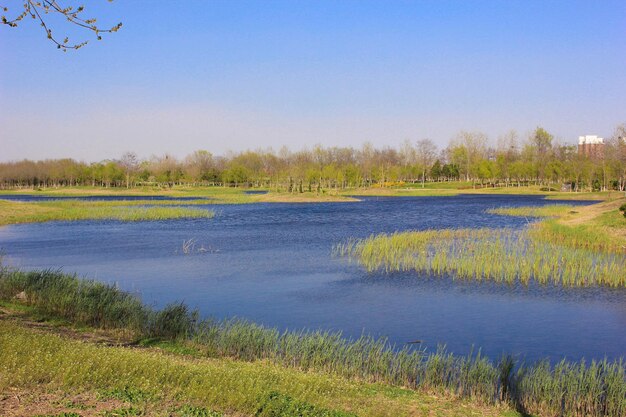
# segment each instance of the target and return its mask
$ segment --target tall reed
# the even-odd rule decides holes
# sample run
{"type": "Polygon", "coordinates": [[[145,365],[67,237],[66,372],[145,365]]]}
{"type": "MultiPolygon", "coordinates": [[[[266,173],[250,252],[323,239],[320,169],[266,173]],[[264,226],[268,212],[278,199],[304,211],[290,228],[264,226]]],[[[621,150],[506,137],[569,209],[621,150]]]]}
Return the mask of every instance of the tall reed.
{"type": "Polygon", "coordinates": [[[334,254],[355,260],[369,271],[381,270],[387,272],[412,270],[437,275],[451,274],[454,278],[482,280],[511,283],[517,280],[527,284],[532,280],[542,283],[550,282],[566,286],[579,286],[602,285],[617,287],[626,286],[626,259],[621,255],[609,253],[598,253],[585,249],[568,247],[533,238],[531,230],[518,231],[509,229],[443,229],[374,235],[361,240],[351,239],[334,247],[334,254]]]}
{"type": "Polygon", "coordinates": [[[139,298],[112,285],[90,280],[79,279],[76,275],[66,274],[59,271],[50,270],[23,272],[0,266],[0,300],[9,300],[19,297],[28,305],[36,307],[39,312],[66,319],[72,323],[106,329],[120,329],[135,337],[162,337],[173,339],[184,337],[190,334],[197,316],[182,304],[172,304],[160,311],[156,311],[142,303],[139,298]]]}

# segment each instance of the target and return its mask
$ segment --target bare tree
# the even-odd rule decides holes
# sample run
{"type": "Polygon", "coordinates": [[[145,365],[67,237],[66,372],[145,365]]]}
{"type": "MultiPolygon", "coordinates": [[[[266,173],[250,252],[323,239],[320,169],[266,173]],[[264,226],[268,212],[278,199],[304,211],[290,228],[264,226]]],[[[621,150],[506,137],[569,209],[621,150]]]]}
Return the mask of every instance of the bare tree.
{"type": "Polygon", "coordinates": [[[69,36],[59,37],[55,36],[46,15],[56,15],[73,26],[95,33],[96,39],[101,40],[101,34],[117,32],[122,26],[121,22],[107,29],[99,27],[95,18],[84,18],[82,15],[85,9],[85,6],[74,6],[54,0],[21,0],[22,10],[17,12],[1,4],[0,9],[3,13],[0,17],[0,23],[15,28],[22,22],[24,18],[29,17],[38,22],[45,32],[48,39],[56,44],[57,48],[66,51],[69,49],[79,49],[87,44],[87,40],[74,43],[70,43],[69,36]],[[18,13],[12,17],[7,17],[6,13],[12,13],[18,13]]]}
{"type": "Polygon", "coordinates": [[[139,167],[139,163],[137,155],[133,152],[125,152],[122,156],[118,164],[124,169],[126,181],[126,188],[130,188],[130,181],[131,175],[135,173],[139,167]]]}
{"type": "Polygon", "coordinates": [[[437,154],[437,148],[435,144],[429,139],[422,139],[417,142],[416,147],[416,157],[417,161],[421,168],[422,172],[422,189],[425,185],[425,179],[426,171],[430,169],[434,162],[436,158],[437,154]]]}
{"type": "Polygon", "coordinates": [[[619,191],[626,191],[626,123],[620,125],[616,128],[614,133],[605,146],[604,158],[609,166],[612,176],[617,179],[619,191]]]}

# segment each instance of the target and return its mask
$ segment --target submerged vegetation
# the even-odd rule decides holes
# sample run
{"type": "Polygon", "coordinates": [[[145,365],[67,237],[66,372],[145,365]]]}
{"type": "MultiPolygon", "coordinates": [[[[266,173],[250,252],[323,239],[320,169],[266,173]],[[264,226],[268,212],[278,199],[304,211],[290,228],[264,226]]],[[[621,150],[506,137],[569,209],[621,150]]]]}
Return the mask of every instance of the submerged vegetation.
{"type": "Polygon", "coordinates": [[[213,211],[200,208],[180,207],[173,205],[165,205],[163,201],[156,202],[148,200],[144,201],[91,201],[69,200],[47,201],[33,203],[0,200],[0,225],[22,223],[57,221],[98,220],[139,221],[190,218],[211,218],[215,216],[213,211]]]}
{"type": "MultiPolygon", "coordinates": [[[[390,345],[385,339],[375,339],[365,335],[356,340],[345,339],[338,333],[316,331],[284,332],[236,319],[220,321],[201,320],[183,304],[174,304],[160,311],[145,306],[135,297],[112,286],[52,271],[21,272],[4,268],[0,270],[0,299],[12,303],[17,299],[30,308],[76,324],[115,330],[139,340],[169,341],[198,356],[270,363],[283,367],[314,371],[342,381],[348,379],[410,388],[418,392],[443,394],[452,398],[466,398],[478,404],[507,404],[526,412],[549,416],[622,416],[626,411],[626,380],[624,363],[604,361],[573,363],[563,361],[553,366],[545,362],[534,364],[517,363],[507,355],[495,364],[477,352],[464,356],[454,356],[441,348],[434,352],[390,345]]],[[[47,381],[56,381],[69,386],[99,383],[119,384],[120,376],[126,383],[160,381],[173,390],[184,391],[192,397],[202,392],[222,407],[232,407],[250,413],[269,400],[236,395],[236,392],[259,392],[260,387],[286,386],[263,372],[288,373],[265,365],[260,373],[236,362],[221,364],[211,362],[214,371],[201,373],[195,364],[179,365],[172,359],[148,357],[138,362],[134,352],[119,349],[103,352],[101,348],[65,342],[50,336],[37,335],[0,323],[0,354],[4,369],[12,374],[11,382],[0,377],[0,385],[47,381]],[[252,379],[234,377],[240,374],[252,379]],[[76,369],[75,363],[85,364],[76,369]]],[[[273,397],[285,410],[300,404],[276,393],[273,397]]],[[[314,406],[307,406],[312,415],[338,415],[314,406]]],[[[333,396],[336,388],[327,387],[322,396],[333,396]]],[[[353,405],[362,395],[351,391],[350,396],[353,405]]],[[[311,396],[310,388],[290,386],[290,390],[299,389],[311,396]]],[[[342,386],[348,382],[335,382],[342,386]]]]}
{"type": "Polygon", "coordinates": [[[528,231],[517,231],[509,229],[445,229],[383,234],[359,240],[352,240],[335,246],[334,251],[337,255],[354,259],[364,266],[368,271],[383,270],[387,272],[412,270],[437,275],[447,274],[463,279],[489,280],[508,283],[518,280],[524,283],[534,280],[543,283],[552,283],[570,286],[604,285],[617,287],[626,285],[626,261],[623,256],[561,246],[550,242],[539,241],[533,238],[528,231]]]}

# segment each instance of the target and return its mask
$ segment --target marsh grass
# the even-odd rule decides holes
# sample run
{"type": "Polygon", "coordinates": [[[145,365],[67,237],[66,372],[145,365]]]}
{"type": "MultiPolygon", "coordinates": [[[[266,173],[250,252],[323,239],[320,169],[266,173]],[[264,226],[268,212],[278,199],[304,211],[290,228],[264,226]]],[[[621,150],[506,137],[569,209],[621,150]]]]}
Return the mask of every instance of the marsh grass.
{"type": "Polygon", "coordinates": [[[201,208],[189,207],[181,207],[173,205],[164,205],[162,201],[157,203],[150,201],[85,201],[77,200],[47,201],[32,203],[8,201],[0,201],[0,225],[7,224],[40,222],[59,221],[99,220],[142,221],[193,218],[211,218],[215,215],[214,211],[201,208]]]}
{"type": "Polygon", "coordinates": [[[487,210],[488,213],[501,215],[531,217],[548,217],[548,219],[532,224],[529,228],[529,233],[532,238],[545,242],[559,245],[599,252],[605,252],[626,255],[626,239],[624,238],[626,229],[626,220],[620,214],[618,208],[619,200],[588,206],[551,205],[539,207],[506,207],[487,210]]]}
{"type": "Polygon", "coordinates": [[[622,254],[626,254],[626,242],[622,239],[616,237],[607,232],[604,228],[585,224],[573,225],[567,225],[560,223],[554,219],[549,219],[533,225],[529,230],[529,234],[535,239],[541,241],[548,242],[552,244],[582,249],[594,252],[607,253],[622,254]]]}
{"type": "Polygon", "coordinates": [[[527,285],[531,280],[541,283],[552,283],[565,286],[580,286],[601,285],[619,287],[626,285],[626,259],[618,254],[598,253],[585,249],[562,246],[555,243],[534,238],[534,232],[505,229],[443,229],[374,235],[360,240],[353,239],[335,246],[333,251],[336,255],[354,260],[371,272],[381,270],[386,272],[403,271],[415,271],[438,275],[449,275],[461,279],[488,280],[500,283],[512,283],[518,280],[527,285]]]}
{"type": "Polygon", "coordinates": [[[29,306],[37,308],[37,312],[68,320],[73,324],[90,326],[95,328],[120,330],[128,336],[136,338],[149,337],[165,338],[171,340],[187,337],[194,325],[196,313],[189,311],[187,307],[181,304],[171,304],[158,312],[143,304],[139,298],[121,290],[116,286],[90,280],[80,279],[76,276],[52,270],[24,272],[12,270],[4,266],[0,270],[0,300],[8,301],[20,297],[29,306]]]}
{"type": "MultiPolygon", "coordinates": [[[[280,331],[238,319],[199,321],[195,313],[182,304],[173,304],[158,312],[143,305],[136,297],[105,284],[81,280],[74,276],[48,271],[27,273],[0,268],[0,300],[10,300],[23,293],[25,303],[75,322],[102,328],[128,328],[135,337],[168,340],[212,358],[231,358],[242,361],[258,361],[348,379],[408,388],[421,392],[468,399],[476,403],[490,405],[501,403],[512,404],[522,411],[551,416],[623,416],[626,411],[626,383],[623,362],[595,361],[589,364],[562,362],[553,367],[547,361],[532,365],[517,364],[507,355],[495,364],[478,351],[462,356],[453,355],[442,347],[431,353],[408,345],[394,346],[383,338],[377,339],[364,335],[357,339],[346,339],[340,333],[320,331],[280,331]]],[[[96,348],[82,347],[83,358],[79,359],[65,348],[53,362],[47,356],[25,374],[11,373],[15,381],[43,380],[59,378],[70,384],[86,383],[81,378],[91,381],[119,381],[119,374],[125,374],[125,385],[113,389],[110,393],[126,398],[148,398],[156,389],[133,384],[137,378],[144,383],[148,370],[140,370],[142,365],[121,360],[121,351],[108,359],[117,363],[107,365],[106,375],[95,375],[93,362],[96,348]],[[92,363],[84,376],[75,368],[77,363],[92,363]],[[71,367],[67,369],[57,369],[60,363],[71,367]],[[136,378],[127,376],[128,372],[137,372],[136,378]]],[[[171,366],[161,378],[168,383],[198,389],[206,383],[189,376],[171,366]]],[[[28,355],[36,355],[39,348],[47,352],[59,352],[23,341],[14,332],[0,332],[0,344],[29,343],[28,355]]],[[[259,400],[246,396],[229,400],[246,410],[259,410],[259,400]]],[[[0,350],[4,367],[14,362],[15,347],[0,350]]],[[[300,404],[278,394],[279,409],[289,410],[300,404]]],[[[314,407],[311,415],[342,415],[314,407]]],[[[237,382],[238,390],[259,389],[253,381],[251,386],[237,382]]],[[[234,388],[220,379],[217,383],[221,390],[234,388]]],[[[467,231],[447,231],[452,236],[471,234],[467,231]]]]}

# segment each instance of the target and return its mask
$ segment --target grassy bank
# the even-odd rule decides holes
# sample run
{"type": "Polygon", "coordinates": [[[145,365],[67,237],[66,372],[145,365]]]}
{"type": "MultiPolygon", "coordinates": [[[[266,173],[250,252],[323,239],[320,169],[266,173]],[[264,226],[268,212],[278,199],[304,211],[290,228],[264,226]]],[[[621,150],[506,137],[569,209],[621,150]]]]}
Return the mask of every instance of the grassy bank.
{"type": "Polygon", "coordinates": [[[482,407],[463,401],[432,396],[398,388],[355,381],[323,373],[305,372],[264,361],[247,362],[223,358],[198,358],[168,354],[162,350],[110,347],[81,342],[58,336],[28,329],[4,320],[0,325],[0,356],[3,364],[0,376],[0,392],[46,390],[65,400],[55,407],[48,407],[50,415],[60,416],[60,412],[72,412],[85,417],[90,410],[75,399],[77,391],[84,396],[98,396],[101,402],[115,404],[106,416],[158,415],[184,417],[218,417],[224,415],[242,416],[327,417],[431,415],[431,412],[441,416],[514,416],[518,414],[491,407],[482,407]]]}
{"type": "Polygon", "coordinates": [[[158,202],[150,201],[87,201],[71,200],[32,202],[23,202],[0,200],[0,225],[40,222],[57,221],[101,220],[139,221],[193,218],[211,218],[215,215],[213,211],[198,208],[182,207],[167,205],[162,201],[158,202]]]}
{"type": "Polygon", "coordinates": [[[560,363],[552,367],[545,362],[529,365],[517,364],[508,356],[495,364],[477,352],[464,357],[452,355],[441,349],[431,353],[406,347],[398,349],[384,341],[364,336],[357,340],[348,340],[335,333],[319,332],[281,332],[239,320],[203,321],[179,303],[158,312],[143,305],[136,298],[113,287],[53,272],[19,272],[4,268],[0,274],[0,299],[14,304],[18,300],[24,308],[52,317],[64,319],[70,324],[100,328],[147,345],[165,346],[169,350],[193,356],[193,360],[150,351],[93,346],[31,331],[6,322],[0,323],[0,388],[47,384],[53,387],[88,390],[133,387],[143,391],[214,408],[225,412],[264,415],[363,415],[413,415],[434,410],[442,415],[498,414],[512,407],[525,412],[548,416],[622,416],[626,410],[626,391],[625,368],[623,362],[560,363]],[[263,414],[258,410],[293,406],[300,410],[313,407],[310,413],[263,414]]]}
{"type": "Polygon", "coordinates": [[[550,219],[534,224],[529,230],[534,239],[570,247],[587,249],[593,251],[626,254],[626,220],[618,208],[626,202],[625,198],[618,199],[587,206],[552,205],[541,207],[510,207],[493,209],[488,212],[502,215],[532,217],[550,217],[550,219]]]}

